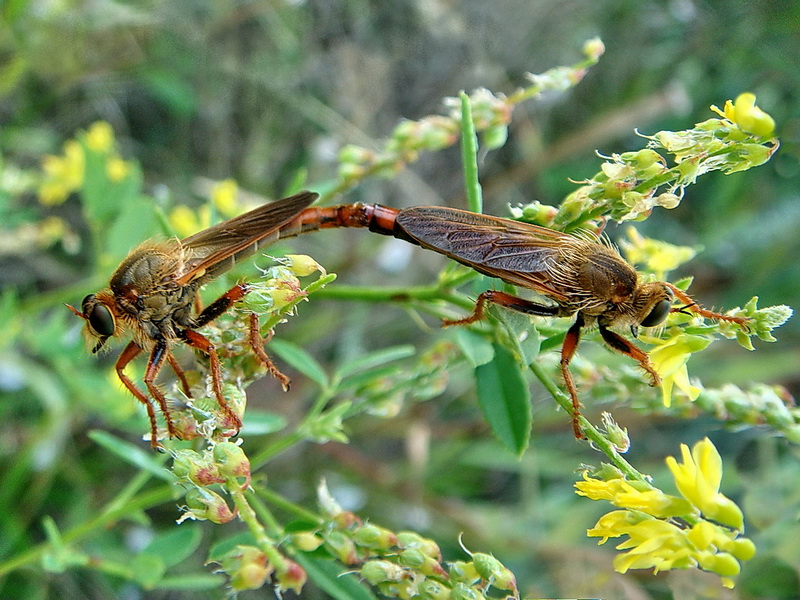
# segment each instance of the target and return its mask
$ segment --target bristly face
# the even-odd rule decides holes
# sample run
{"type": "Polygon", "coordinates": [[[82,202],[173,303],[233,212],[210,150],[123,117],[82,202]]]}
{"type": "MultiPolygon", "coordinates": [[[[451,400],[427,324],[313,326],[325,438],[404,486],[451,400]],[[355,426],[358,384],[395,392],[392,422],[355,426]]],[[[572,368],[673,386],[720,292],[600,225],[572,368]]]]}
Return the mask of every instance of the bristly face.
{"type": "Polygon", "coordinates": [[[85,332],[88,340],[96,340],[92,349],[92,353],[96,353],[101,350],[108,339],[118,334],[118,327],[117,320],[112,310],[111,303],[105,298],[111,295],[107,290],[96,294],[89,294],[82,301],[81,307],[82,312],[69,305],[66,305],[72,312],[86,321],[85,332]]]}

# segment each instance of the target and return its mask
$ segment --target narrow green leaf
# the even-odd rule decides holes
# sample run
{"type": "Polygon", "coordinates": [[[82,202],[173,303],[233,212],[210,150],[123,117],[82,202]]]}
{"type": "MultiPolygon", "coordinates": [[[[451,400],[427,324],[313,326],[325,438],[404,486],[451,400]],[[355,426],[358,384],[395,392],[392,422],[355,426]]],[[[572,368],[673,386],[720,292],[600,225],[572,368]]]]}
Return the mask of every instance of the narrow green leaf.
{"type": "Polygon", "coordinates": [[[226,583],[227,579],[224,575],[220,574],[201,573],[197,573],[177,576],[170,576],[162,578],[158,583],[157,588],[161,590],[192,590],[196,591],[201,590],[220,589],[226,583]]]}
{"type": "Polygon", "coordinates": [[[343,574],[343,567],[338,563],[329,559],[319,559],[303,553],[299,553],[294,557],[305,570],[311,580],[327,594],[338,600],[376,600],[376,596],[365,585],[361,584],[354,574],[343,574]]]}
{"type": "Polygon", "coordinates": [[[388,363],[404,359],[414,355],[417,349],[410,345],[402,345],[376,351],[349,361],[339,366],[336,372],[336,378],[343,380],[356,373],[363,372],[388,363]]]}
{"type": "Polygon", "coordinates": [[[276,354],[284,361],[324,389],[329,386],[329,380],[328,376],[321,365],[308,353],[297,345],[280,339],[275,338],[268,344],[268,351],[272,351],[276,354]]]}
{"type": "Polygon", "coordinates": [[[244,419],[241,435],[265,435],[277,432],[283,430],[286,426],[286,419],[280,415],[270,412],[253,409],[248,409],[244,419]]]}
{"type": "Polygon", "coordinates": [[[495,344],[493,361],[475,368],[478,400],[484,415],[498,439],[509,449],[517,455],[521,455],[529,443],[532,415],[529,390],[519,364],[511,353],[502,346],[495,344]]]}
{"type": "Polygon", "coordinates": [[[143,470],[160,479],[170,482],[175,481],[174,477],[164,466],[166,455],[153,452],[149,447],[145,450],[108,433],[100,430],[89,431],[89,437],[96,443],[125,461],[143,470]]]}

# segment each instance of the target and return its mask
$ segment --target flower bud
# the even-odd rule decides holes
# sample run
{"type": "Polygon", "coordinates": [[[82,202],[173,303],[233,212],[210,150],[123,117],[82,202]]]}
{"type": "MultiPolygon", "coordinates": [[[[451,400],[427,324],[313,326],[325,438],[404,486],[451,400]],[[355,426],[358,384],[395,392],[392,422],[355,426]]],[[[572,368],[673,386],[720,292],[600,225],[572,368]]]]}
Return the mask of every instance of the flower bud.
{"type": "Polygon", "coordinates": [[[324,544],[327,551],[342,563],[346,565],[354,564],[358,562],[358,558],[355,545],[351,538],[350,538],[342,532],[334,530],[325,534],[324,539],[324,544]]]}
{"type": "Polygon", "coordinates": [[[231,511],[224,499],[218,494],[207,488],[192,488],[185,494],[185,501],[188,509],[179,522],[189,518],[200,520],[208,520],[214,523],[220,524],[229,522],[236,516],[235,512],[231,511]]]}
{"type": "Polygon", "coordinates": [[[485,600],[485,596],[481,592],[462,583],[458,583],[452,590],[450,596],[451,600],[485,600]]]}
{"type": "Polygon", "coordinates": [[[449,571],[450,577],[456,581],[471,585],[480,580],[480,577],[473,562],[456,561],[451,563],[450,564],[449,571]]]}
{"type": "Polygon", "coordinates": [[[515,577],[511,571],[504,566],[501,562],[491,555],[483,553],[474,553],[472,557],[475,568],[478,574],[496,588],[514,592],[516,595],[517,586],[515,577]]]}
{"type": "Polygon", "coordinates": [[[275,579],[278,590],[291,590],[299,595],[307,580],[307,575],[304,569],[296,562],[288,559],[284,559],[284,565],[276,572],[275,579]]]}
{"type": "Polygon", "coordinates": [[[307,276],[315,272],[319,272],[325,274],[324,268],[312,258],[310,256],[297,254],[288,254],[284,256],[284,263],[291,271],[295,275],[299,277],[307,276]]]}
{"type": "Polygon", "coordinates": [[[360,570],[360,576],[372,585],[376,585],[385,582],[398,582],[409,577],[409,575],[403,567],[387,560],[380,560],[376,559],[367,561],[364,563],[360,570]]]}
{"type": "Polygon", "coordinates": [[[424,579],[418,583],[419,598],[422,600],[449,600],[450,598],[451,589],[443,584],[437,581],[429,579],[424,579]]]}
{"type": "Polygon", "coordinates": [[[414,548],[410,548],[404,550],[399,553],[398,557],[400,564],[412,570],[425,575],[434,575],[438,577],[447,577],[447,574],[437,560],[424,554],[421,550],[414,548]]]}
{"type": "Polygon", "coordinates": [[[174,453],[173,472],[178,477],[187,479],[199,487],[203,487],[218,483],[224,483],[225,479],[220,474],[216,465],[211,461],[207,455],[201,455],[192,450],[179,450],[174,453]]]}
{"type": "Polygon", "coordinates": [[[425,538],[415,532],[409,531],[405,531],[397,534],[397,545],[402,548],[412,548],[420,550],[423,554],[440,562],[442,558],[441,552],[437,543],[431,539],[425,538]]]}
{"type": "Polygon", "coordinates": [[[237,591],[260,588],[272,574],[273,568],[268,562],[266,555],[257,547],[245,545],[238,545],[220,560],[221,569],[231,577],[230,584],[233,590],[237,591]]]}
{"type": "Polygon", "coordinates": [[[213,455],[220,474],[223,478],[244,478],[244,483],[241,489],[245,489],[249,486],[250,480],[250,464],[248,459],[241,447],[231,442],[222,442],[215,445],[213,451],[213,455]]]}
{"type": "Polygon", "coordinates": [[[353,539],[356,544],[374,550],[385,550],[397,544],[397,537],[393,532],[387,529],[370,524],[366,524],[356,530],[353,534],[353,539]]]}
{"type": "Polygon", "coordinates": [[[321,546],[324,541],[321,537],[311,532],[301,532],[292,534],[291,538],[293,546],[302,552],[312,552],[321,546]]]}

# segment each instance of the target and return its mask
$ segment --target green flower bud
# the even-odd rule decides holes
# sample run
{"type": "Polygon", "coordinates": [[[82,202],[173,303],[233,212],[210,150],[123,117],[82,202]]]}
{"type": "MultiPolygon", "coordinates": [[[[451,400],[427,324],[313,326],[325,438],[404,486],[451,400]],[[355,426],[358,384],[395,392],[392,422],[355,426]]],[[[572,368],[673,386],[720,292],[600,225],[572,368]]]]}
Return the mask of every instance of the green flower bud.
{"type": "Polygon", "coordinates": [[[233,590],[237,591],[260,588],[272,574],[274,568],[268,562],[266,555],[258,547],[243,545],[238,545],[220,560],[221,569],[231,577],[230,584],[233,590]]]}
{"type": "Polygon", "coordinates": [[[285,265],[291,270],[293,274],[299,277],[305,277],[315,272],[319,272],[325,274],[324,268],[312,258],[310,256],[297,254],[288,254],[284,256],[285,265]]]}
{"type": "Polygon", "coordinates": [[[323,544],[324,540],[319,536],[314,533],[308,532],[299,532],[301,533],[296,533],[291,536],[292,544],[299,550],[305,552],[311,552],[317,549],[323,544]]]}
{"type": "Polygon", "coordinates": [[[229,522],[236,516],[235,512],[231,511],[224,499],[218,493],[206,488],[192,488],[185,494],[185,501],[188,509],[181,519],[191,518],[199,520],[208,520],[214,523],[220,524],[229,522]]]}
{"type": "Polygon", "coordinates": [[[360,570],[360,576],[372,585],[376,585],[385,582],[399,582],[409,577],[409,575],[403,567],[387,560],[376,560],[366,561],[360,570]]]}
{"type": "Polygon", "coordinates": [[[477,573],[485,580],[498,589],[506,590],[516,592],[517,586],[515,577],[511,571],[504,566],[501,562],[491,555],[483,553],[474,553],[472,557],[477,573]]]}
{"type": "Polygon", "coordinates": [[[353,535],[353,540],[357,545],[378,550],[385,550],[397,544],[397,537],[393,532],[387,529],[373,525],[367,524],[355,531],[353,535]]]}
{"type": "Polygon", "coordinates": [[[480,580],[480,576],[473,562],[457,561],[450,564],[449,573],[451,578],[456,581],[471,585],[480,580]]]}
{"type": "Polygon", "coordinates": [[[407,531],[397,533],[397,545],[402,548],[412,548],[417,549],[427,556],[435,559],[440,562],[442,557],[438,544],[432,540],[421,536],[415,532],[407,531]]]}
{"type": "Polygon", "coordinates": [[[437,581],[429,579],[424,579],[418,583],[418,589],[420,600],[449,600],[450,598],[451,589],[443,584],[437,581]]]}
{"type": "Polygon", "coordinates": [[[250,464],[248,459],[241,447],[231,442],[222,442],[215,445],[213,451],[213,455],[219,470],[220,475],[225,478],[244,478],[243,489],[247,488],[250,483],[250,464]]]}
{"type": "Polygon", "coordinates": [[[180,478],[187,479],[199,487],[203,487],[218,483],[224,483],[224,479],[220,474],[217,466],[211,461],[207,455],[201,455],[191,450],[181,450],[174,453],[173,473],[180,478]]]}
{"type": "Polygon", "coordinates": [[[346,565],[354,564],[358,562],[358,558],[355,545],[351,538],[340,531],[335,530],[329,532],[324,535],[324,544],[327,551],[341,562],[346,565]]]}
{"type": "Polygon", "coordinates": [[[462,583],[458,583],[452,590],[450,596],[451,600],[485,600],[485,596],[481,592],[462,583]]]}

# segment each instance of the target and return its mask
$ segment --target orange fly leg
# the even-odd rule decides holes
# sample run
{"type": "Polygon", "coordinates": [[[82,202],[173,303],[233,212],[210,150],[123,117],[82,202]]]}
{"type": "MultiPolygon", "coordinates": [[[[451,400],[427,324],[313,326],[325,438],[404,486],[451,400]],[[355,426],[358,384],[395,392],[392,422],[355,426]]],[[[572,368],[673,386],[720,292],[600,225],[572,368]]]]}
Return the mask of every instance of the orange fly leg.
{"type": "Polygon", "coordinates": [[[570,362],[576,351],[580,340],[580,334],[584,324],[583,318],[579,315],[577,320],[570,328],[565,336],[561,351],[561,357],[560,364],[563,378],[571,399],[573,408],[572,421],[574,433],[576,439],[586,439],[581,429],[579,420],[581,404],[578,398],[577,390],[570,372],[569,367],[570,362]]]}
{"type": "Polygon", "coordinates": [[[221,409],[238,433],[242,425],[241,419],[235,414],[226,401],[222,392],[221,379],[221,369],[218,355],[214,346],[206,337],[199,333],[190,329],[182,331],[180,335],[186,344],[203,352],[209,357],[210,363],[210,371],[213,391],[221,409]]]}
{"type": "Polygon", "coordinates": [[[166,340],[162,339],[157,339],[150,356],[143,380],[148,390],[158,403],[166,422],[168,433],[170,437],[180,437],[172,422],[170,410],[167,403],[167,399],[155,383],[156,378],[170,352],[166,340]]]}
{"type": "Polygon", "coordinates": [[[685,305],[680,308],[673,308],[671,312],[683,312],[689,310],[698,315],[710,319],[735,323],[747,329],[747,324],[751,319],[747,317],[739,317],[722,314],[703,308],[687,294],[684,291],[670,283],[663,282],[673,293],[678,300],[685,305]]]}
{"type": "Polygon", "coordinates": [[[661,378],[652,365],[646,352],[645,352],[624,338],[613,332],[601,326],[599,330],[603,339],[609,347],[636,360],[642,368],[650,374],[652,380],[650,385],[654,387],[661,384],[661,378]]]}
{"type": "Polygon", "coordinates": [[[171,353],[168,353],[167,359],[171,367],[181,383],[182,390],[188,398],[192,397],[189,385],[184,372],[174,357],[171,353]]]}
{"type": "Polygon", "coordinates": [[[131,379],[127,377],[124,372],[125,367],[137,356],[142,352],[142,348],[132,341],[125,348],[120,355],[115,365],[115,369],[120,380],[123,384],[146,408],[151,428],[151,446],[155,449],[161,448],[157,438],[158,437],[156,416],[152,405],[149,399],[134,384],[131,379]]]}
{"type": "Polygon", "coordinates": [[[558,313],[558,307],[539,304],[510,294],[493,290],[488,290],[478,295],[472,314],[463,319],[453,320],[446,319],[442,321],[442,325],[446,327],[454,325],[464,325],[472,323],[482,319],[485,314],[486,303],[492,303],[519,312],[536,316],[556,316],[558,313]]]}
{"type": "Polygon", "coordinates": [[[283,374],[274,364],[266,353],[263,347],[265,343],[260,333],[258,317],[257,313],[250,313],[249,318],[249,329],[248,340],[252,350],[256,356],[265,367],[271,375],[279,381],[284,391],[288,391],[290,384],[290,378],[283,374]]]}

